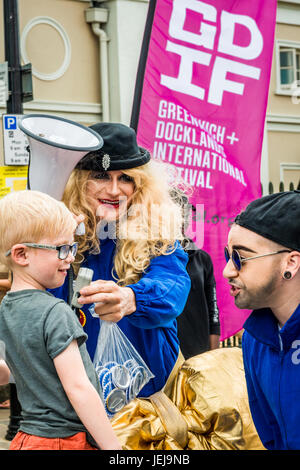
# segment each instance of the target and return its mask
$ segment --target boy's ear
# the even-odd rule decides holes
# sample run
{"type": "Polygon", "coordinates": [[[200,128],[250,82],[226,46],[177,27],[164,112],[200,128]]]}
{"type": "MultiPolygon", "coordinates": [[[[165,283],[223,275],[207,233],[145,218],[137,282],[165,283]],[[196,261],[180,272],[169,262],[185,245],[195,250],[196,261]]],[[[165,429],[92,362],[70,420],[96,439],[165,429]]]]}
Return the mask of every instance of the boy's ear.
{"type": "Polygon", "coordinates": [[[21,266],[26,266],[29,264],[28,253],[28,249],[29,248],[24,245],[20,244],[17,244],[12,247],[11,252],[11,259],[17,264],[21,266]]]}

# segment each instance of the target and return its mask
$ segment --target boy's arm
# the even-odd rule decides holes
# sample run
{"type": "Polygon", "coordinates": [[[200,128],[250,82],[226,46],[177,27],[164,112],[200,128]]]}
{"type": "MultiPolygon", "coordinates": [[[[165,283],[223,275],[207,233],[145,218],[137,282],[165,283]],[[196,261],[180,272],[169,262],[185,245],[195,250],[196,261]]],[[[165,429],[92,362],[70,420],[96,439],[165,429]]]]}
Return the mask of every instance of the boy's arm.
{"type": "Polygon", "coordinates": [[[106,413],[100,397],[98,393],[90,381],[86,373],[78,347],[77,341],[73,340],[70,344],[64,351],[54,358],[54,365],[63,387],[73,407],[82,423],[97,443],[101,449],[106,450],[114,449],[119,450],[123,450],[114,432],[106,413]]]}
{"type": "Polygon", "coordinates": [[[8,367],[3,359],[0,359],[0,385],[5,385],[9,383],[10,373],[10,371],[8,367]]]}

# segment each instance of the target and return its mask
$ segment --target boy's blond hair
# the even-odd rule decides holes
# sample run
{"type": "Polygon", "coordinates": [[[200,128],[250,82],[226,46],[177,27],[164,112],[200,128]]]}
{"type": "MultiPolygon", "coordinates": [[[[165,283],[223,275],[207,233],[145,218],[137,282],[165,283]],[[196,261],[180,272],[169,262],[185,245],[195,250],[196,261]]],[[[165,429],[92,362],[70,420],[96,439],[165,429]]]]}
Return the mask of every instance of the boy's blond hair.
{"type": "Polygon", "coordinates": [[[0,200],[0,263],[4,264],[11,269],[11,258],[4,256],[6,252],[11,249],[13,245],[20,243],[37,243],[43,239],[48,238],[49,240],[54,239],[70,231],[75,231],[76,226],[76,222],[72,214],[63,202],[58,201],[48,195],[38,191],[25,190],[8,194],[4,198],[0,200]]]}

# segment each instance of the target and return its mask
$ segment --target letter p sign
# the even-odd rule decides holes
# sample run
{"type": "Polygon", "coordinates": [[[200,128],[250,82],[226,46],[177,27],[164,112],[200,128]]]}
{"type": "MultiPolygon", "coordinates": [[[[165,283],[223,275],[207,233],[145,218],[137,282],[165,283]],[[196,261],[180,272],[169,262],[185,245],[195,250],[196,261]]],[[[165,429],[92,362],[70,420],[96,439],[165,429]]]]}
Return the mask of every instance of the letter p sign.
{"type": "Polygon", "coordinates": [[[6,115],[8,116],[4,116],[4,129],[7,130],[16,130],[17,128],[17,119],[16,117],[11,115],[6,115]]]}

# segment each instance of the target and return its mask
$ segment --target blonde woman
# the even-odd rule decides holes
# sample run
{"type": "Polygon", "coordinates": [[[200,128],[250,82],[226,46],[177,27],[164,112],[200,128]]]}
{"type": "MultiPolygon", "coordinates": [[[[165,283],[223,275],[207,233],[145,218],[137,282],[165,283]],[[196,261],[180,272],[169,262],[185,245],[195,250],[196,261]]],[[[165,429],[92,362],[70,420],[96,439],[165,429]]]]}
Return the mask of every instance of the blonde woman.
{"type": "MultiPolygon", "coordinates": [[[[163,388],[177,360],[179,353],[179,344],[177,336],[176,318],[183,310],[190,288],[190,280],[186,271],[187,257],[179,242],[182,237],[182,210],[179,203],[170,196],[171,175],[157,162],[151,161],[149,152],[137,145],[135,132],[127,126],[116,123],[101,123],[90,127],[100,134],[105,143],[99,151],[90,153],[81,160],[69,179],[63,199],[68,208],[76,215],[83,214],[85,218],[85,236],[78,237],[79,249],[74,265],[75,273],[81,265],[94,270],[93,283],[81,290],[79,301],[82,305],[81,319],[88,337],[87,347],[92,360],[95,352],[99,330],[99,321],[91,315],[91,303],[100,319],[116,322],[147,364],[155,377],[140,391],[140,396],[146,397],[163,388]]],[[[68,300],[68,279],[63,287],[53,291],[54,295],[68,300]]]]}

